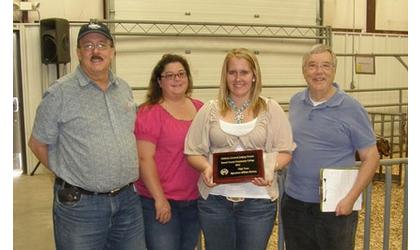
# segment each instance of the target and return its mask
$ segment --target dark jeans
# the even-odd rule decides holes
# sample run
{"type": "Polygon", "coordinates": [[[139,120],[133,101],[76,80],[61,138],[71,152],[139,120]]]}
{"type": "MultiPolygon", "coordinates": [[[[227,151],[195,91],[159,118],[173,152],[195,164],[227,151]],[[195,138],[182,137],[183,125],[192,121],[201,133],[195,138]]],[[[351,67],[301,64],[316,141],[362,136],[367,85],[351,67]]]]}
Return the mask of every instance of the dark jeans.
{"type": "Polygon", "coordinates": [[[146,234],[146,244],[148,250],[193,250],[198,241],[200,230],[198,214],[197,202],[196,200],[188,201],[179,201],[169,200],[172,215],[171,219],[168,223],[164,224],[159,223],[156,219],[156,212],[153,199],[146,198],[142,196],[142,201],[146,234]]]}
{"type": "Polygon", "coordinates": [[[144,233],[143,215],[142,210],[141,200],[132,186],[125,188],[121,192],[114,196],[81,194],[80,200],[68,202],[69,201],[61,202],[58,198],[58,192],[64,188],[56,182],[54,186],[54,200],[53,209],[54,229],[56,248],[58,250],[143,250],[146,249],[144,233]]]}
{"type": "Polygon", "coordinates": [[[281,215],[284,229],[286,248],[288,250],[353,250],[358,218],[358,211],[353,211],[349,216],[335,216],[335,212],[320,212],[320,203],[310,203],[299,201],[284,193],[281,204],[281,215]]]}
{"type": "Polygon", "coordinates": [[[233,202],[226,199],[226,197],[218,195],[209,195],[207,199],[199,199],[198,204],[200,221],[203,231],[205,239],[206,250],[265,250],[267,246],[273,227],[277,209],[277,202],[266,199],[255,199],[247,198],[241,202],[233,202]]]}

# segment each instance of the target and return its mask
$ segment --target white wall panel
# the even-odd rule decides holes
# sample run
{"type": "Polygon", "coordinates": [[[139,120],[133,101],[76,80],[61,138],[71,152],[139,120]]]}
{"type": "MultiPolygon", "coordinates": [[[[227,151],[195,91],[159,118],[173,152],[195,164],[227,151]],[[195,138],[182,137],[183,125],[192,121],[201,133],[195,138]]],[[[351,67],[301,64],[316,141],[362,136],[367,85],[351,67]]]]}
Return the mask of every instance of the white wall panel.
{"type": "Polygon", "coordinates": [[[288,1],[268,0],[255,1],[249,0],[233,0],[229,1],[221,0],[204,1],[186,0],[180,0],[176,1],[168,0],[114,0],[115,12],[114,19],[137,20],[155,20],[188,21],[195,22],[202,21],[225,22],[256,23],[293,24],[305,24],[310,25],[315,23],[316,12],[315,11],[317,1],[311,0],[286,0],[288,1]]]}
{"type": "MultiPolygon", "coordinates": [[[[33,121],[35,117],[36,109],[42,96],[42,91],[45,79],[44,75],[41,73],[43,69],[41,63],[39,31],[39,25],[15,25],[14,28],[19,31],[21,43],[21,56],[22,78],[23,107],[24,115],[24,121],[25,141],[27,142],[32,130],[33,121]]],[[[37,162],[36,158],[32,154],[28,147],[26,147],[26,151],[27,159],[26,163],[28,174],[32,171],[37,162]]]]}
{"type": "MultiPolygon", "coordinates": [[[[392,35],[354,34],[340,33],[335,33],[333,37],[333,48],[336,53],[351,53],[370,54],[374,53],[383,54],[408,54],[407,43],[408,45],[408,37],[403,35],[400,36],[392,35]]],[[[375,62],[376,70],[376,74],[371,76],[367,75],[353,74],[356,81],[356,87],[363,88],[374,88],[389,87],[406,86],[408,80],[407,75],[407,71],[399,61],[393,57],[376,57],[375,62]]],[[[338,57],[339,61],[337,71],[337,80],[344,82],[350,83],[352,75],[351,67],[353,58],[351,57],[338,57]]],[[[407,57],[403,57],[402,59],[407,62],[407,57]]]]}
{"type": "MultiPolygon", "coordinates": [[[[44,65],[41,61],[41,54],[40,50],[41,46],[40,41],[40,31],[39,24],[14,24],[14,29],[19,31],[20,35],[21,53],[22,77],[22,85],[24,112],[24,129],[27,142],[31,133],[34,119],[36,114],[36,109],[42,98],[42,94],[57,77],[57,70],[55,64],[44,65]]],[[[60,75],[63,75],[72,71],[78,65],[78,61],[76,53],[76,42],[79,25],[71,25],[70,30],[70,44],[71,62],[65,66],[64,64],[59,65],[60,75]]],[[[27,160],[26,164],[28,173],[30,173],[38,162],[27,146],[26,150],[27,160]]]]}
{"type": "MultiPolygon", "coordinates": [[[[220,79],[221,68],[227,51],[233,48],[242,47],[248,48],[257,52],[263,76],[263,85],[298,85],[303,84],[303,79],[301,75],[301,56],[313,43],[299,41],[294,43],[286,40],[243,39],[212,38],[158,37],[121,37],[117,39],[117,49],[116,70],[118,75],[125,79],[134,87],[147,87],[151,72],[154,66],[164,53],[174,53],[182,55],[187,58],[190,64],[195,86],[218,86],[220,79]]],[[[211,90],[206,91],[199,89],[193,94],[202,97],[206,100],[214,98],[217,91],[211,90]],[[211,94],[207,97],[205,93],[211,94]]],[[[273,93],[266,93],[271,96],[283,100],[288,100],[291,95],[273,91],[273,93]]],[[[141,103],[142,99],[137,101],[141,103]]]]}
{"type": "MultiPolygon", "coordinates": [[[[91,18],[103,19],[103,0],[88,0],[90,1],[82,0],[38,0],[34,1],[28,0],[28,2],[40,2],[39,14],[35,11],[29,11],[28,16],[29,22],[39,21],[37,19],[54,18],[63,18],[74,21],[87,20],[91,18]]],[[[16,12],[16,14],[20,14],[20,12],[16,12]]]]}
{"type": "MultiPolygon", "coordinates": [[[[185,56],[190,63],[195,86],[206,85],[218,86],[220,78],[220,72],[224,57],[228,49],[236,47],[246,47],[258,52],[258,57],[263,75],[263,85],[300,85],[305,84],[301,71],[301,58],[303,53],[311,47],[312,43],[280,41],[271,41],[252,39],[237,39],[213,38],[209,40],[204,38],[158,37],[123,37],[117,39],[117,73],[133,86],[140,87],[147,87],[152,68],[164,53],[175,53],[185,56]],[[189,50],[189,54],[184,53],[189,50]]],[[[376,57],[376,75],[370,75],[354,74],[353,57],[339,57],[336,80],[343,89],[350,89],[352,81],[356,89],[398,87],[407,86],[407,70],[393,57],[376,57]]],[[[407,53],[407,37],[377,36],[338,34],[333,38],[333,46],[336,53],[362,53],[366,54],[377,53],[407,53]]],[[[287,89],[277,90],[271,89],[264,89],[263,94],[274,98],[281,102],[287,102],[296,89],[287,89]]],[[[194,92],[194,96],[199,96],[204,100],[214,98],[217,91],[199,89],[194,92]]],[[[378,102],[386,103],[388,98],[385,94],[378,102]]],[[[136,101],[141,103],[143,97],[136,101]]],[[[368,98],[367,101],[375,101],[368,98]]]]}
{"type": "MultiPolygon", "coordinates": [[[[338,61],[336,80],[343,89],[350,89],[352,80],[356,89],[379,88],[408,87],[408,73],[404,66],[394,57],[375,57],[375,63],[376,73],[372,75],[366,74],[354,74],[353,62],[354,58],[341,56],[338,61]]],[[[400,36],[396,35],[372,34],[335,33],[333,36],[333,48],[336,53],[349,54],[355,53],[368,54],[376,53],[379,54],[408,54],[408,37],[403,35],[400,36]]],[[[376,104],[394,102],[398,102],[398,92],[381,92],[380,95],[373,93],[353,93],[352,95],[359,99],[363,104],[376,104]]],[[[407,102],[407,96],[405,91],[404,97],[404,101],[407,102]]],[[[403,61],[407,62],[408,57],[402,57],[403,61]]]]}
{"type": "MultiPolygon", "coordinates": [[[[367,7],[366,9],[367,1],[365,0],[324,0],[324,24],[329,25],[335,28],[356,29],[366,30],[366,19],[367,7]]],[[[375,28],[378,30],[387,30],[408,31],[408,0],[381,0],[376,2],[375,21],[375,28]]]]}
{"type": "Polygon", "coordinates": [[[335,28],[356,29],[366,30],[366,0],[324,0],[324,25],[328,25],[335,28]]]}
{"type": "Polygon", "coordinates": [[[408,0],[382,0],[380,1],[376,1],[376,17],[375,21],[376,29],[381,30],[391,30],[408,31],[408,0]]]}
{"type": "MultiPolygon", "coordinates": [[[[297,42],[299,50],[290,48],[297,45],[287,40],[267,40],[236,38],[211,38],[195,37],[191,38],[179,37],[117,37],[117,51],[116,70],[118,74],[129,81],[133,86],[146,87],[153,67],[164,53],[175,53],[185,56],[189,61],[192,71],[195,86],[206,85],[218,86],[220,79],[220,72],[225,54],[230,49],[238,47],[245,47],[259,52],[258,56],[264,77],[264,84],[272,85],[287,84],[302,84],[302,79],[296,69],[300,70],[300,54],[311,45],[307,42],[297,42]]],[[[119,0],[113,2],[114,9],[114,19],[135,20],[153,20],[226,23],[253,23],[276,24],[314,25],[316,21],[316,1],[310,0],[296,0],[292,1],[264,0],[259,1],[241,0],[224,1],[226,0],[203,1],[181,0],[174,2],[170,0],[119,0]]],[[[194,91],[193,95],[203,100],[208,100],[216,97],[217,89],[199,89],[194,91]]],[[[291,94],[271,90],[263,91],[265,95],[288,100],[291,94]]],[[[136,102],[143,102],[144,91],[136,91],[136,102]]]]}

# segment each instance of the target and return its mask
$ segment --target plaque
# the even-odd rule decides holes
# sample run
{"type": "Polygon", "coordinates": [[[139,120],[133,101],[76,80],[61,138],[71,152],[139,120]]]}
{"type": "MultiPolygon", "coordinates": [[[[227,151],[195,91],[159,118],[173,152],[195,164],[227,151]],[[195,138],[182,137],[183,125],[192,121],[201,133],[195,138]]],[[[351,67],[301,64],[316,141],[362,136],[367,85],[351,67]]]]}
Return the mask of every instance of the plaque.
{"type": "Polygon", "coordinates": [[[264,178],[263,150],[248,150],[246,151],[237,151],[229,152],[213,153],[213,181],[218,184],[229,183],[247,182],[251,180],[256,177],[260,177],[264,178]]]}

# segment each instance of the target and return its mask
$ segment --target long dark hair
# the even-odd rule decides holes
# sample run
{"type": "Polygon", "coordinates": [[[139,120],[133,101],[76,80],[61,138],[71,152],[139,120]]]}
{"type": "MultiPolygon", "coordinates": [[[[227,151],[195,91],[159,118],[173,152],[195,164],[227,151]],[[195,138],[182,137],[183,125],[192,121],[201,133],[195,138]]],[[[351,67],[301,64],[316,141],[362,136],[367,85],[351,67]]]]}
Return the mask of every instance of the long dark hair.
{"type": "Polygon", "coordinates": [[[167,64],[177,62],[181,63],[185,70],[188,78],[188,86],[185,94],[188,96],[191,96],[193,84],[193,82],[189,65],[186,59],[180,55],[172,54],[164,54],[153,69],[150,79],[147,93],[146,100],[141,106],[147,105],[151,105],[159,103],[162,99],[162,90],[159,85],[159,81],[164,70],[167,64]]]}

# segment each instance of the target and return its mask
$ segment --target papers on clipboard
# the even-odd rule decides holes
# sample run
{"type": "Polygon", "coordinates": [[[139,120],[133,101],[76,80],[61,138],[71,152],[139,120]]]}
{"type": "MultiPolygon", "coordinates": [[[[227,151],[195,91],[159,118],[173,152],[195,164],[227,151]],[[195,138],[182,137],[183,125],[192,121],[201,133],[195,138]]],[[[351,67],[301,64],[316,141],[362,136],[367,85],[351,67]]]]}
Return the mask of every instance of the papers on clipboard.
{"type": "MultiPolygon", "coordinates": [[[[344,198],[347,193],[349,192],[356,180],[358,172],[358,168],[346,168],[340,169],[322,168],[320,172],[320,195],[321,199],[320,203],[322,212],[334,212],[339,201],[344,198]]],[[[362,206],[362,192],[354,204],[353,210],[361,210],[362,206]]]]}

